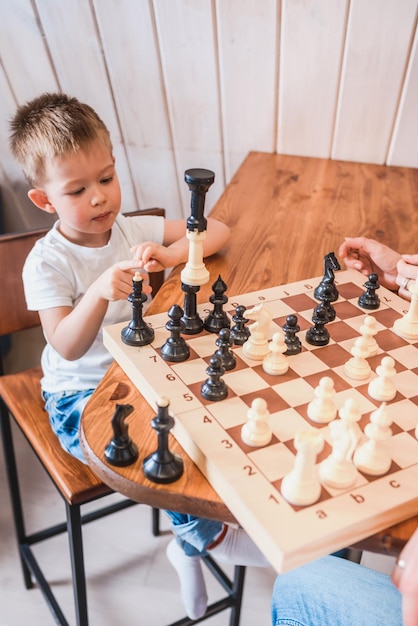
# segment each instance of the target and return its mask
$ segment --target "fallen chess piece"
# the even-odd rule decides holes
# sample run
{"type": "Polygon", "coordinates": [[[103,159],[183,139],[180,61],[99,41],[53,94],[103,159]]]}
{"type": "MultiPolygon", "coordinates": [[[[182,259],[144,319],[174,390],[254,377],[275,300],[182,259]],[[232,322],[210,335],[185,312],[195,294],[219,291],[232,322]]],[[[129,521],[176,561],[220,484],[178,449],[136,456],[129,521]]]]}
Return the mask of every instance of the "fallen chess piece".
{"type": "Polygon", "coordinates": [[[126,466],[135,462],[138,457],[138,449],[135,443],[133,442],[128,433],[128,426],[125,420],[134,410],[132,405],[126,404],[117,404],[112,419],[113,436],[105,450],[104,455],[107,462],[112,465],[119,466],[126,466]]]}
{"type": "Polygon", "coordinates": [[[248,421],[242,426],[241,433],[242,441],[247,445],[254,447],[261,447],[269,444],[272,438],[272,433],[268,422],[270,415],[268,410],[266,401],[260,397],[253,400],[253,401],[247,415],[248,421]]]}

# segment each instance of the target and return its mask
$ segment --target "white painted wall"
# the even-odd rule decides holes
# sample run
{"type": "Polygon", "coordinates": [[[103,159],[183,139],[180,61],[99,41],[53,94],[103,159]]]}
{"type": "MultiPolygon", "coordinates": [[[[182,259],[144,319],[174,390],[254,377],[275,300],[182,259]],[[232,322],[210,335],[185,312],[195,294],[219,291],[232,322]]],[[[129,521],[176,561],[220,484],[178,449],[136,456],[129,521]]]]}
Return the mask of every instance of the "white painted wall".
{"type": "Polygon", "coordinates": [[[45,91],[62,90],[94,106],[111,131],[123,193],[123,211],[152,206],[165,206],[169,218],[189,215],[189,191],[183,180],[185,168],[204,167],[215,170],[216,180],[207,197],[207,209],[211,208],[246,155],[251,150],[418,167],[418,71],[417,0],[0,0],[0,183],[5,207],[3,219],[8,231],[29,229],[45,223],[45,216],[26,200],[27,185],[8,150],[8,123],[17,106],[45,91]]]}

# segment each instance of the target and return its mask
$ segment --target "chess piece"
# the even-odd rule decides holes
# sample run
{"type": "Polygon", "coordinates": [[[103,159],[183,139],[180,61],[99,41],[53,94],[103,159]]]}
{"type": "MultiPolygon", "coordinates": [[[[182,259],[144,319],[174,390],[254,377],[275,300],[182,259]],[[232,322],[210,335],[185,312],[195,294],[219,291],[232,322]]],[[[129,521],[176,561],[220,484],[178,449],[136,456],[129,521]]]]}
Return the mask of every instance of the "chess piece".
{"type": "Polygon", "coordinates": [[[393,330],[398,336],[408,340],[414,340],[418,339],[418,286],[416,281],[410,289],[411,293],[411,300],[408,311],[404,316],[394,321],[393,330]]]}
{"type": "Polygon", "coordinates": [[[198,168],[185,170],[185,180],[191,192],[191,214],[187,220],[186,236],[189,241],[189,251],[188,260],[184,268],[181,273],[181,282],[187,285],[196,286],[200,286],[205,284],[210,280],[210,275],[203,262],[203,243],[206,237],[207,225],[207,221],[204,215],[204,207],[206,194],[209,188],[214,182],[215,175],[212,171],[198,168]]]}
{"type": "Polygon", "coordinates": [[[320,379],[319,384],[314,391],[315,399],[308,404],[307,411],[308,417],[314,422],[323,424],[328,423],[335,419],[337,412],[337,408],[334,402],[336,392],[334,388],[334,380],[326,375],[320,379]]]}
{"type": "Polygon", "coordinates": [[[204,320],[204,328],[209,332],[218,334],[221,329],[225,327],[230,328],[230,320],[227,314],[223,309],[224,305],[228,302],[228,298],[225,294],[227,287],[226,283],[222,279],[220,275],[219,275],[217,280],[213,283],[212,287],[213,293],[209,299],[213,305],[213,309],[204,320]]]}
{"type": "Polygon", "coordinates": [[[324,439],[319,429],[309,428],[301,430],[297,433],[294,440],[294,444],[297,451],[293,470],[283,478],[281,486],[281,493],[284,498],[293,505],[302,506],[307,506],[314,503],[319,499],[321,492],[321,485],[318,479],[315,469],[316,457],[322,451],[324,444],[324,439]]]}
{"type": "Polygon", "coordinates": [[[203,321],[200,317],[197,310],[197,294],[200,289],[200,286],[189,285],[182,283],[181,287],[184,294],[184,303],[182,320],[184,323],[184,327],[181,333],[188,335],[194,335],[203,331],[203,321]]]}
{"type": "Polygon", "coordinates": [[[248,410],[247,415],[248,421],[242,426],[241,433],[242,440],[246,445],[254,447],[261,447],[270,443],[272,437],[272,433],[268,423],[268,420],[270,415],[268,410],[266,401],[261,398],[257,398],[252,401],[251,408],[248,410]]]}
{"type": "Polygon", "coordinates": [[[107,462],[112,465],[117,466],[125,466],[130,465],[136,461],[138,457],[138,449],[135,443],[133,442],[128,433],[128,426],[124,420],[134,411],[133,406],[128,404],[117,404],[112,419],[113,437],[105,449],[104,455],[107,462]]]}
{"type": "Polygon", "coordinates": [[[222,365],[222,361],[220,357],[213,355],[210,359],[210,364],[206,371],[208,377],[201,387],[201,396],[207,400],[215,402],[225,399],[228,394],[228,388],[222,377],[225,371],[222,365]]]}
{"type": "Polygon", "coordinates": [[[286,317],[286,321],[282,328],[284,332],[285,336],[285,341],[287,348],[286,352],[284,354],[287,356],[299,354],[302,350],[302,344],[300,340],[296,335],[300,330],[300,327],[298,323],[298,319],[295,314],[291,314],[286,317]]]}
{"type": "Polygon", "coordinates": [[[165,361],[180,362],[187,360],[190,355],[190,349],[183,337],[180,336],[184,328],[184,322],[182,321],[183,311],[179,305],[176,304],[171,306],[168,312],[168,316],[170,319],[165,326],[168,331],[170,331],[170,335],[162,346],[161,349],[161,356],[165,361]]]}
{"type": "Polygon", "coordinates": [[[319,346],[323,346],[328,344],[330,339],[329,333],[325,326],[328,321],[328,318],[326,309],[321,302],[314,310],[312,320],[314,325],[307,330],[305,335],[306,341],[312,345],[319,346]]]}
{"type": "Polygon", "coordinates": [[[169,403],[168,399],[163,397],[158,400],[157,405],[157,416],[151,421],[151,425],[157,433],[158,443],[158,447],[156,451],[146,457],[143,462],[143,471],[145,476],[153,482],[161,484],[167,484],[175,481],[179,479],[183,473],[183,462],[180,456],[172,453],[169,448],[169,443],[168,439],[170,430],[174,427],[174,418],[170,416],[168,411],[169,403]]]}
{"type": "Polygon", "coordinates": [[[366,288],[365,292],[359,296],[358,303],[360,307],[371,310],[378,309],[380,305],[380,297],[376,294],[376,290],[380,288],[378,281],[378,275],[374,273],[370,273],[368,280],[364,285],[366,288]]]}
{"type": "Polygon", "coordinates": [[[361,335],[367,338],[367,343],[368,357],[375,356],[378,352],[378,345],[374,337],[378,331],[376,327],[376,319],[372,316],[366,315],[360,328],[361,335]]]}
{"type": "Polygon", "coordinates": [[[372,475],[383,475],[389,471],[392,461],[389,448],[387,444],[392,435],[392,431],[390,427],[392,420],[389,414],[388,407],[384,401],[378,409],[371,413],[370,421],[366,426],[364,431],[369,440],[355,450],[353,459],[355,465],[359,471],[372,475]]]}
{"type": "Polygon", "coordinates": [[[335,310],[331,303],[335,300],[334,285],[331,283],[324,283],[321,289],[318,294],[318,298],[322,303],[326,310],[327,314],[328,322],[334,321],[336,316],[335,310]]]}
{"type": "Polygon", "coordinates": [[[365,336],[360,336],[356,338],[354,345],[350,351],[353,356],[344,364],[344,371],[347,376],[355,380],[365,380],[370,376],[371,370],[369,363],[367,362],[368,352],[368,338],[365,336]]]}
{"type": "Polygon", "coordinates": [[[236,358],[232,350],[231,351],[232,342],[230,338],[230,332],[229,328],[222,328],[219,332],[218,338],[217,338],[215,343],[218,348],[215,352],[215,355],[221,358],[223,367],[226,371],[230,371],[236,367],[236,358]]]}
{"type": "Polygon", "coordinates": [[[269,348],[267,336],[268,331],[272,318],[271,314],[265,306],[262,303],[247,310],[247,316],[253,323],[249,326],[250,334],[248,340],[242,345],[243,355],[253,360],[262,361],[269,352],[269,348]]]}
{"type": "Polygon", "coordinates": [[[250,335],[250,332],[246,325],[249,320],[245,316],[246,307],[243,305],[238,305],[235,310],[232,320],[234,324],[231,329],[231,338],[235,345],[243,345],[250,335]]]}
{"type": "Polygon", "coordinates": [[[395,398],[396,394],[396,389],[394,383],[394,378],[396,374],[396,370],[394,366],[395,362],[393,358],[389,356],[383,357],[380,365],[376,369],[377,377],[370,381],[368,388],[368,393],[372,399],[382,402],[388,402],[395,398]]]}
{"type": "Polygon", "coordinates": [[[143,304],[147,300],[147,296],[142,292],[142,277],[140,272],[136,272],[132,280],[133,292],[127,297],[132,306],[132,318],[128,326],[122,329],[121,334],[121,340],[126,344],[132,346],[142,346],[149,345],[154,339],[154,331],[144,320],[142,316],[143,304]]]}
{"type": "Polygon", "coordinates": [[[284,334],[281,332],[277,332],[273,334],[272,340],[268,343],[269,353],[264,357],[262,366],[264,371],[268,374],[275,376],[276,375],[283,375],[288,371],[289,367],[288,360],[284,353],[286,352],[287,348],[284,338],[284,334]]]}
{"type": "Polygon", "coordinates": [[[328,285],[332,286],[330,291],[331,297],[331,302],[337,301],[339,294],[337,288],[335,284],[335,276],[334,271],[337,271],[341,269],[341,267],[333,251],[324,256],[324,273],[323,277],[321,281],[314,291],[314,297],[318,300],[320,300],[324,290],[328,289],[328,285]]]}

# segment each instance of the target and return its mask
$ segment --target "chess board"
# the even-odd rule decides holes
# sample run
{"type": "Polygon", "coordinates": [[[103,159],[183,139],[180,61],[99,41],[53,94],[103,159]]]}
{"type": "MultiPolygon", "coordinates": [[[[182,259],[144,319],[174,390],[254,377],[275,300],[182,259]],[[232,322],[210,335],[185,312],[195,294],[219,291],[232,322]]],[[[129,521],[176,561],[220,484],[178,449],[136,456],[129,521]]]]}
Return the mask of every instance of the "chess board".
{"type": "MultiPolygon", "coordinates": [[[[170,400],[170,411],[175,417],[174,435],[220,495],[232,513],[253,539],[279,573],[359,541],[418,512],[418,442],[415,437],[415,428],[418,422],[418,342],[404,340],[391,330],[394,320],[407,313],[408,303],[383,287],[377,291],[382,304],[376,311],[366,311],[358,306],[358,296],[364,292],[365,276],[346,269],[335,274],[340,298],[334,304],[336,319],[327,325],[331,339],[327,346],[315,347],[305,341],[305,332],[312,324],[312,312],[317,303],[312,294],[322,276],[230,298],[224,309],[231,315],[239,303],[249,308],[262,302],[272,314],[270,337],[284,324],[287,315],[297,313],[300,330],[298,335],[302,342],[302,352],[289,358],[289,371],[280,377],[265,374],[260,363],[244,357],[242,347],[234,346],[238,366],[223,376],[229,390],[228,397],[221,402],[208,402],[200,396],[201,383],[207,378],[206,368],[215,348],[216,335],[205,332],[185,338],[190,347],[190,359],[181,363],[166,363],[158,352],[170,333],[164,328],[168,318],[165,313],[146,317],[156,333],[153,345],[137,348],[121,343],[120,334],[125,323],[104,328],[104,344],[152,407],[163,395],[170,400]],[[348,397],[356,399],[363,415],[359,424],[363,432],[371,413],[381,404],[367,396],[368,384],[385,354],[395,359],[397,395],[389,404],[393,435],[389,441],[393,464],[386,475],[377,477],[357,472],[357,480],[351,488],[342,490],[322,486],[320,498],[315,504],[303,507],[290,505],[283,497],[280,490],[282,478],[293,469],[296,453],[293,440],[297,432],[309,425],[320,429],[326,442],[315,467],[332,452],[329,426],[311,422],[307,415],[307,407],[321,378],[329,375],[334,381],[337,407],[341,408],[348,397]],[[369,380],[350,380],[343,371],[364,318],[368,313],[376,318],[378,333],[375,338],[379,346],[378,354],[368,360],[373,370],[369,380]],[[270,414],[269,423],[273,433],[272,441],[263,448],[251,448],[242,442],[240,433],[252,401],[260,396],[266,400],[270,414]]],[[[212,308],[211,303],[197,305],[203,319],[212,308]]]]}

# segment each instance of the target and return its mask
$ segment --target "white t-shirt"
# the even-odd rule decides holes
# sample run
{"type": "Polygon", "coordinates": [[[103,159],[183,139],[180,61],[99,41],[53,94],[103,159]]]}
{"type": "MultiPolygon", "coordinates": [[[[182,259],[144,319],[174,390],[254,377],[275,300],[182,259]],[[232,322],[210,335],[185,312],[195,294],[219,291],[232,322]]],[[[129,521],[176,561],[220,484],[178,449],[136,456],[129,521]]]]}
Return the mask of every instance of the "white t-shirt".
{"type": "MultiPolygon", "coordinates": [[[[108,244],[100,248],[93,248],[77,245],[64,238],[57,229],[59,222],[55,223],[46,236],[37,242],[27,257],[23,270],[23,282],[28,310],[38,311],[55,307],[68,306],[75,307],[88,288],[105,270],[116,262],[132,259],[131,246],[144,241],[152,241],[162,244],[164,233],[164,218],[157,216],[126,217],[119,215],[114,224],[108,244]]],[[[44,348],[41,361],[43,372],[42,389],[48,392],[77,391],[96,387],[109,367],[113,359],[104,346],[101,329],[90,349],[79,359],[72,361],[64,360],[48,343],[44,348]]],[[[110,302],[101,326],[113,324],[133,318],[131,304],[127,301],[110,302]]]]}

